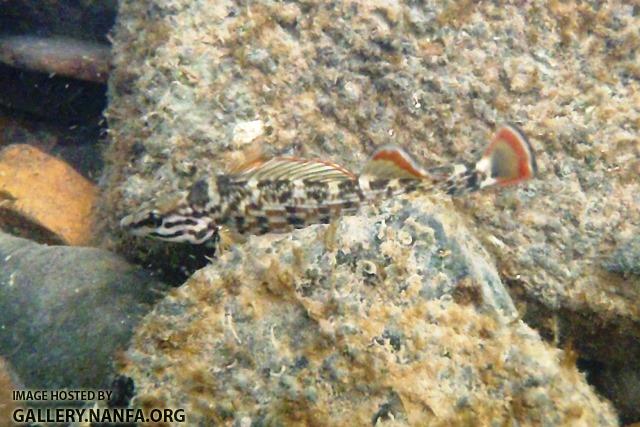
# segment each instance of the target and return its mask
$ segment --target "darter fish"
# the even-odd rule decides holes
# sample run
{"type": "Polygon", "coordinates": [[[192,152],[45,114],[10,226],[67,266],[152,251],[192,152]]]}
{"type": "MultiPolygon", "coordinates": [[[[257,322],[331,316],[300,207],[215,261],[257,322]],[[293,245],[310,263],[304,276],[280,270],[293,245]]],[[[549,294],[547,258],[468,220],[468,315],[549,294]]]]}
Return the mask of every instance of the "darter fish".
{"type": "Polygon", "coordinates": [[[513,185],[532,178],[537,172],[535,156],[523,132],[514,125],[505,125],[499,129],[477,162],[473,163],[455,162],[446,166],[427,169],[421,167],[401,148],[394,146],[383,146],[374,153],[358,176],[334,163],[323,160],[308,160],[292,157],[280,157],[252,162],[235,174],[222,174],[195,182],[184,199],[168,211],[144,210],[122,218],[121,225],[135,235],[152,237],[168,241],[198,244],[217,239],[220,227],[227,227],[239,233],[258,234],[273,232],[285,232],[315,224],[325,224],[342,215],[354,214],[362,204],[415,191],[442,191],[455,196],[494,186],[513,185]]]}

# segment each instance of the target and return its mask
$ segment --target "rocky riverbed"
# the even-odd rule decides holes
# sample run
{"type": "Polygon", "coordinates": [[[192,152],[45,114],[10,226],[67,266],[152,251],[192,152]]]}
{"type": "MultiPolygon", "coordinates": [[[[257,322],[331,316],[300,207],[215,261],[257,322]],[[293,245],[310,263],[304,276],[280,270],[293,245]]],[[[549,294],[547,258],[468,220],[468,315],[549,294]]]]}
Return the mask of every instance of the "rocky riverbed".
{"type": "Polygon", "coordinates": [[[225,425],[488,425],[494,422],[528,425],[613,425],[639,422],[640,379],[640,67],[640,8],[623,1],[454,2],[450,1],[291,1],[122,0],[111,36],[107,37],[100,17],[115,14],[115,2],[106,2],[104,11],[84,3],[53,2],[40,11],[31,0],[7,7],[10,26],[0,37],[5,88],[0,100],[0,266],[0,378],[12,387],[106,387],[116,374],[135,386],[134,408],[185,407],[189,422],[225,425]],[[475,160],[498,125],[515,122],[528,136],[540,169],[536,178],[520,186],[453,198],[435,192],[388,200],[326,226],[314,226],[283,235],[250,236],[219,250],[133,238],[118,227],[120,219],[142,205],[166,207],[185,195],[193,183],[260,155],[282,154],[333,160],[357,174],[374,148],[386,144],[400,145],[426,167],[475,160]],[[65,132],[59,124],[94,123],[108,76],[108,143],[103,160],[73,142],[59,152],[65,132]],[[57,9],[88,18],[52,23],[57,9]],[[85,73],[97,57],[101,66],[99,74],[85,73]],[[113,41],[111,60],[105,48],[91,44],[113,41]],[[84,177],[72,170],[98,164],[84,177]],[[162,280],[180,287],[169,292],[162,280]]]}

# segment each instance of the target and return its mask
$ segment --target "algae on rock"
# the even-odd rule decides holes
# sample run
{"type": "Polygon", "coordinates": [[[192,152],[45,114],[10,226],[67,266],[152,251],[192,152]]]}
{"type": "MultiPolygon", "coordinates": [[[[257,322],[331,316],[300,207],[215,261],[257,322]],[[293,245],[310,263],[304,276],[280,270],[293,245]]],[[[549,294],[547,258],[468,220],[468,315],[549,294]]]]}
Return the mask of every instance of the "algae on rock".
{"type": "Polygon", "coordinates": [[[135,407],[184,407],[192,424],[237,423],[244,425],[364,425],[393,420],[392,425],[463,425],[513,422],[551,426],[579,422],[589,425],[616,425],[616,416],[609,404],[599,399],[566,355],[542,342],[539,335],[515,317],[512,303],[488,257],[455,214],[423,197],[399,200],[382,207],[380,213],[347,218],[328,226],[312,226],[285,236],[253,236],[243,245],[234,247],[162,301],[144,321],[126,355],[128,362],[122,373],[133,378],[136,384],[135,407]]]}
{"type": "MultiPolygon", "coordinates": [[[[105,185],[107,222],[115,231],[118,219],[142,203],[166,203],[200,177],[222,171],[244,146],[259,145],[265,153],[285,152],[305,157],[329,158],[356,172],[376,146],[389,143],[401,145],[427,165],[439,165],[459,156],[471,158],[499,123],[512,120],[523,128],[538,156],[540,178],[516,189],[475,195],[456,201],[457,209],[475,223],[469,226],[493,254],[500,274],[526,308],[525,320],[554,342],[571,342],[584,360],[616,370],[627,365],[640,366],[640,293],[636,275],[618,272],[628,258],[614,260],[640,227],[640,161],[640,70],[638,64],[640,15],[637,7],[622,1],[481,2],[415,1],[366,2],[353,0],[331,2],[219,1],[174,0],[170,2],[123,0],[114,38],[115,67],[110,84],[111,105],[107,111],[113,143],[105,185]]],[[[164,259],[159,248],[145,259],[164,259]]],[[[640,414],[628,412],[623,419],[635,422],[640,414]]]]}

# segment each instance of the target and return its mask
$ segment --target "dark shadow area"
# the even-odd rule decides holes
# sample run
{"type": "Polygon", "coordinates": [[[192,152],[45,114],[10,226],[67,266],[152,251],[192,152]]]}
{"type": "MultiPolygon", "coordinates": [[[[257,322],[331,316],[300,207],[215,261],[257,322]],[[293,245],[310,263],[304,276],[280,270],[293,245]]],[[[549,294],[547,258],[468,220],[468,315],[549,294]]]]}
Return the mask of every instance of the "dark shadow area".
{"type": "Polygon", "coordinates": [[[3,34],[19,35],[26,34],[45,37],[53,35],[64,36],[85,40],[107,42],[107,34],[114,25],[117,9],[117,0],[88,1],[84,0],[61,0],[53,1],[31,0],[13,0],[0,2],[0,28],[3,34]]]}
{"type": "Polygon", "coordinates": [[[48,121],[58,124],[75,125],[92,123],[97,124],[106,105],[106,85],[78,80],[66,77],[52,76],[38,72],[17,69],[0,63],[0,105],[8,109],[30,114],[41,120],[48,121]]]}

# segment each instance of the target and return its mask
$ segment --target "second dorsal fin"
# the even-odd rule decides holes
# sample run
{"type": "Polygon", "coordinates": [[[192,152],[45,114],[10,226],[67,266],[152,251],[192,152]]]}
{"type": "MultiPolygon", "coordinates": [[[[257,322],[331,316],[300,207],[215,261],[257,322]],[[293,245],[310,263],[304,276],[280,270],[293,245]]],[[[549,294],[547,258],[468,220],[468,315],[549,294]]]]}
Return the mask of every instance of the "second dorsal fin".
{"type": "Polygon", "coordinates": [[[362,171],[361,175],[367,175],[379,178],[399,178],[424,179],[427,175],[423,168],[418,165],[406,152],[399,147],[388,145],[380,148],[372,155],[362,171]]]}
{"type": "Polygon", "coordinates": [[[279,180],[304,180],[320,182],[355,180],[356,176],[352,173],[344,168],[334,163],[321,160],[309,160],[292,157],[276,157],[269,160],[263,161],[256,161],[248,165],[237,176],[247,179],[268,180],[278,181],[279,180]]]}

